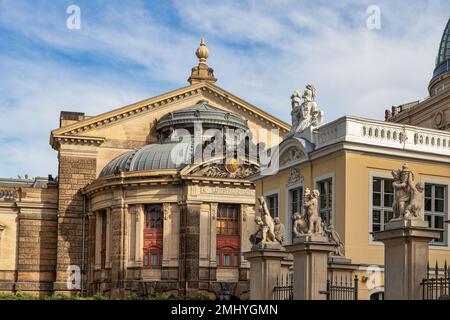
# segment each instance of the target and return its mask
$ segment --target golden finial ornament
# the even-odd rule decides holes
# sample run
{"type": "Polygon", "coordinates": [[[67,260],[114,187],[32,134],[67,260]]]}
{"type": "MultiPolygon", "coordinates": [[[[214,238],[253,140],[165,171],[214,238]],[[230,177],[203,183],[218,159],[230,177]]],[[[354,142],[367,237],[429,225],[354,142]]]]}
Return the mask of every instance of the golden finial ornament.
{"type": "Polygon", "coordinates": [[[209,56],[209,51],[207,47],[206,46],[205,40],[202,38],[200,42],[200,44],[196,51],[196,55],[198,58],[200,63],[205,63],[206,65],[206,61],[209,56]]]}

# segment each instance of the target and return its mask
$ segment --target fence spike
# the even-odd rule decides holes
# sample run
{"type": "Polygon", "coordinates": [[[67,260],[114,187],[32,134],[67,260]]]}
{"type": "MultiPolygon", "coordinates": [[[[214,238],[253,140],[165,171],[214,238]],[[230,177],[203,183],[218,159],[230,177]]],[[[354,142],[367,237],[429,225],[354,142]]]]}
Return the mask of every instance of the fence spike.
{"type": "Polygon", "coordinates": [[[438,262],[436,259],[435,271],[435,275],[438,276],[439,270],[438,262]]]}

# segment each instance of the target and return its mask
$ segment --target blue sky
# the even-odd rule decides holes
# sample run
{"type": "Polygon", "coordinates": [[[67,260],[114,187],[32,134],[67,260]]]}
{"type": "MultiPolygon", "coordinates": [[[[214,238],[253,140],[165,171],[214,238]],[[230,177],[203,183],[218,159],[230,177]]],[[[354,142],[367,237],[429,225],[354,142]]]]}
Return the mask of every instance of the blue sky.
{"type": "Polygon", "coordinates": [[[360,0],[316,1],[255,1],[128,1],[0,0],[0,144],[0,177],[15,177],[19,174],[40,175],[57,174],[57,154],[48,144],[50,131],[58,126],[60,110],[78,111],[94,115],[186,85],[190,70],[197,62],[194,53],[201,37],[205,37],[210,52],[209,65],[215,69],[218,85],[284,120],[289,122],[290,96],[294,89],[303,89],[308,82],[317,86],[319,106],[325,111],[325,121],[331,121],[345,114],[383,119],[385,108],[426,97],[440,38],[450,13],[450,1],[429,0],[369,1],[360,0]],[[81,30],[70,30],[66,27],[67,7],[74,4],[81,8],[81,30]],[[368,5],[378,5],[381,10],[381,30],[369,30],[366,26],[368,5]]]}

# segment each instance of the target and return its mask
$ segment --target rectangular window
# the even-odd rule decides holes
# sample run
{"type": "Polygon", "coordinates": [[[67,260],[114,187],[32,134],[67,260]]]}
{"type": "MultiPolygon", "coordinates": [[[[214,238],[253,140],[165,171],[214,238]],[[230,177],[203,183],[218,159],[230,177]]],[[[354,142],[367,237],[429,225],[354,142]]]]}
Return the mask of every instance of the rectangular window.
{"type": "Polygon", "coordinates": [[[372,232],[381,231],[385,229],[385,224],[389,222],[393,217],[393,209],[392,209],[394,200],[393,179],[385,178],[373,177],[372,180],[372,232]]]}
{"type": "Polygon", "coordinates": [[[332,179],[330,178],[325,180],[320,181],[317,183],[320,194],[319,205],[319,211],[321,218],[325,225],[328,225],[332,223],[332,204],[333,192],[332,179]]]}
{"type": "Polygon", "coordinates": [[[217,235],[239,235],[239,205],[219,204],[216,228],[217,235]]]}
{"type": "Polygon", "coordinates": [[[425,184],[424,214],[425,220],[429,222],[430,228],[437,229],[440,233],[440,239],[431,241],[433,245],[439,245],[444,246],[447,244],[446,233],[447,233],[445,221],[447,220],[447,210],[446,206],[447,188],[446,186],[434,184],[425,184]]]}
{"type": "Polygon", "coordinates": [[[303,200],[303,189],[304,188],[300,187],[298,188],[289,190],[290,198],[290,212],[292,216],[296,213],[300,213],[302,212],[303,200]]]}
{"type": "Polygon", "coordinates": [[[278,217],[278,194],[274,194],[274,195],[267,196],[266,198],[268,209],[272,218],[278,217]]]}
{"type": "Polygon", "coordinates": [[[147,229],[162,229],[163,227],[162,205],[157,204],[159,205],[146,205],[145,208],[145,225],[147,229]]]}

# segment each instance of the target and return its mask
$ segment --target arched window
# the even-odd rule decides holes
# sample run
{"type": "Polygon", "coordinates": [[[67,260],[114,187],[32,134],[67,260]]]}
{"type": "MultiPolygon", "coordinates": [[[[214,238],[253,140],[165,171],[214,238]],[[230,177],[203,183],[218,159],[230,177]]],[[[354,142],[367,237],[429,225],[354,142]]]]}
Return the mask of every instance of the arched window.
{"type": "Polygon", "coordinates": [[[157,268],[161,267],[163,258],[163,226],[164,222],[163,215],[162,205],[158,204],[152,204],[150,205],[145,205],[145,221],[144,236],[143,259],[143,266],[146,268],[157,268]]]}

